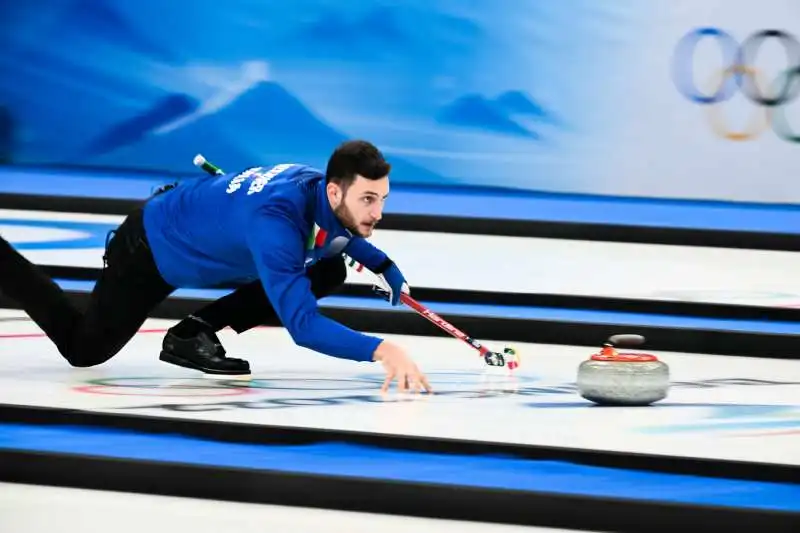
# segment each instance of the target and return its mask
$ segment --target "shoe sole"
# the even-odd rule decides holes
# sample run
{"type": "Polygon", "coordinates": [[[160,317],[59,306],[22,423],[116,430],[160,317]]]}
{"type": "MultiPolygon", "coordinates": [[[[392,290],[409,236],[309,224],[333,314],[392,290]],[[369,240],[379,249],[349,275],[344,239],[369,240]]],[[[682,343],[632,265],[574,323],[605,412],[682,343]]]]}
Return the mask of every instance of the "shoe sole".
{"type": "Polygon", "coordinates": [[[207,374],[234,376],[240,376],[251,375],[250,371],[221,370],[203,367],[170,353],[162,351],[159,358],[161,361],[182,367],[203,372],[207,374]]]}

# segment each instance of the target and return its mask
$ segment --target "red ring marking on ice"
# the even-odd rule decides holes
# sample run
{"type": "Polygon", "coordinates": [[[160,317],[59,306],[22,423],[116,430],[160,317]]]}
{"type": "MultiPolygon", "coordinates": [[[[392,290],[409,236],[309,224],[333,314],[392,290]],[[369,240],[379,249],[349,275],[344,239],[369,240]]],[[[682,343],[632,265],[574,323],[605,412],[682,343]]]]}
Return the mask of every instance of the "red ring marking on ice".
{"type": "MultiPolygon", "coordinates": [[[[42,332],[36,333],[16,333],[0,334],[0,339],[32,338],[41,338],[46,337],[46,334],[42,332]]],[[[137,334],[146,333],[164,333],[168,331],[168,329],[162,329],[143,329],[138,331],[137,334]]],[[[273,326],[257,326],[252,329],[273,329],[273,326]]]]}
{"type": "MultiPolygon", "coordinates": [[[[46,337],[46,334],[42,332],[36,333],[18,333],[0,334],[0,339],[28,338],[39,338],[46,337]]],[[[144,329],[137,332],[138,333],[165,333],[168,329],[144,329]]]]}
{"type": "Polygon", "coordinates": [[[657,357],[651,354],[639,353],[616,353],[612,355],[608,355],[600,353],[596,353],[591,356],[591,359],[597,361],[622,362],[649,362],[658,361],[657,357]]]}
{"type": "Polygon", "coordinates": [[[130,389],[135,388],[130,386],[126,387],[115,387],[112,385],[89,385],[76,387],[72,390],[82,393],[121,396],[151,396],[174,397],[213,397],[236,396],[249,394],[256,391],[249,388],[244,387],[217,389],[225,392],[217,393],[209,393],[210,388],[197,388],[202,394],[172,394],[158,390],[142,388],[144,392],[140,393],[133,393],[117,392],[113,389],[130,389]]]}

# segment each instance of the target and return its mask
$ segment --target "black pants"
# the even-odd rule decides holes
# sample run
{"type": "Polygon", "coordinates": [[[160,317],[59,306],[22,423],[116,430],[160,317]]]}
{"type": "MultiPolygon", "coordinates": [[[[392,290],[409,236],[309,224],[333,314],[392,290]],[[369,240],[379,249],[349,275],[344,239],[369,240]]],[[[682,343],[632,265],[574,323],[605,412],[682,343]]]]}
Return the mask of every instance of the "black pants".
{"type": "MultiPolygon", "coordinates": [[[[143,227],[142,210],[138,209],[129,215],[115,232],[106,247],[105,265],[92,292],[87,306],[83,311],[74,306],[63,291],[43,271],[20,254],[5,240],[0,237],[0,292],[15,301],[47,335],[70,364],[79,367],[88,367],[103,363],[118,353],[138,331],[153,309],[175,290],[158,273],[143,227]]],[[[193,314],[214,323],[216,330],[228,326],[241,332],[274,319],[276,315],[259,280],[254,281],[199,310],[193,314]]],[[[308,272],[314,294],[319,298],[331,293],[344,283],[347,271],[342,256],[317,263],[308,272]]]]}

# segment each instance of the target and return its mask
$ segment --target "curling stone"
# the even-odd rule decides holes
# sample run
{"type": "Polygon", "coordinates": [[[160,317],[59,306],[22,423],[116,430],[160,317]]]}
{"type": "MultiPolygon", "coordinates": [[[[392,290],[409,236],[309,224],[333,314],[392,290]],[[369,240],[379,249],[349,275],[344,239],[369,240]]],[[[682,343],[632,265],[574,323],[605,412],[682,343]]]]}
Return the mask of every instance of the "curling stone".
{"type": "Polygon", "coordinates": [[[593,354],[590,359],[581,363],[579,367],[577,383],[580,395],[584,398],[600,405],[613,406],[645,406],[666,398],[669,387],[669,366],[653,355],[644,353],[626,353],[617,351],[616,346],[621,345],[629,346],[644,343],[644,337],[637,335],[615,335],[610,338],[599,353],[593,354]]]}

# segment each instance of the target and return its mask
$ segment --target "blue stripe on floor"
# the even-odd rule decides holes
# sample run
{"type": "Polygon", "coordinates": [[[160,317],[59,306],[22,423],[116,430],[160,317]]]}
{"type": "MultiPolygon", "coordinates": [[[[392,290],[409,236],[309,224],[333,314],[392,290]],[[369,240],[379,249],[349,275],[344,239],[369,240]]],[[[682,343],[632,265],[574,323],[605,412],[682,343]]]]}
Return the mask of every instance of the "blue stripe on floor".
{"type": "MultiPolygon", "coordinates": [[[[800,234],[800,205],[777,205],[728,202],[619,197],[513,191],[504,191],[493,189],[428,187],[394,184],[386,214],[401,214],[487,218],[491,219],[613,224],[655,227],[688,228],[800,234]]],[[[136,200],[148,198],[154,187],[176,180],[172,177],[132,172],[99,172],[71,170],[0,167],[0,193],[11,194],[55,195],[136,200]]],[[[184,178],[200,175],[199,169],[196,173],[188,172],[184,178]]]]}
{"type": "MultiPolygon", "coordinates": [[[[481,317],[563,321],[638,326],[654,326],[676,328],[698,328],[728,331],[742,331],[752,333],[800,334],[800,322],[763,321],[736,319],[723,319],[700,317],[609,311],[520,306],[509,306],[474,304],[460,304],[445,302],[421,302],[435,312],[442,314],[454,314],[481,317]]],[[[350,308],[373,309],[380,305],[387,306],[382,301],[376,304],[372,299],[349,297],[329,297],[321,301],[325,305],[350,308]]]]}
{"type": "Polygon", "coordinates": [[[697,202],[682,200],[589,196],[565,194],[527,193],[512,193],[474,190],[413,188],[394,186],[386,213],[486,218],[508,220],[541,221],[657,227],[747,231],[792,234],[800,234],[800,205],[770,205],[718,202],[697,202]]]}
{"type": "Polygon", "coordinates": [[[144,199],[151,195],[153,188],[174,180],[163,177],[146,174],[107,172],[94,172],[75,170],[45,169],[34,169],[10,167],[0,167],[0,193],[10,194],[101,198],[132,200],[144,199]]]}
{"type": "Polygon", "coordinates": [[[800,510],[800,484],[756,482],[583,466],[565,462],[522,459],[504,456],[463,455],[402,451],[341,443],[294,445],[234,444],[181,436],[148,434],[129,431],[66,426],[50,427],[21,424],[0,424],[0,448],[18,450],[86,455],[115,458],[261,470],[317,475],[326,475],[513,490],[720,506],[795,511],[800,510]]]}
{"type": "MultiPolygon", "coordinates": [[[[800,322],[763,321],[736,319],[725,319],[656,314],[538,307],[510,306],[440,302],[421,302],[437,313],[482,317],[536,320],[569,321],[591,324],[609,324],[623,326],[650,326],[676,328],[696,328],[726,331],[738,331],[750,333],[762,333],[800,335],[800,322]]],[[[356,309],[365,310],[390,310],[398,312],[414,312],[406,307],[391,308],[385,301],[378,298],[332,296],[320,300],[320,306],[324,308],[356,309]]],[[[196,299],[216,299],[229,293],[229,290],[181,289],[172,294],[176,297],[196,299]]],[[[66,290],[83,291],[90,291],[95,283],[88,281],[81,281],[57,279],[57,283],[66,290]]]]}

